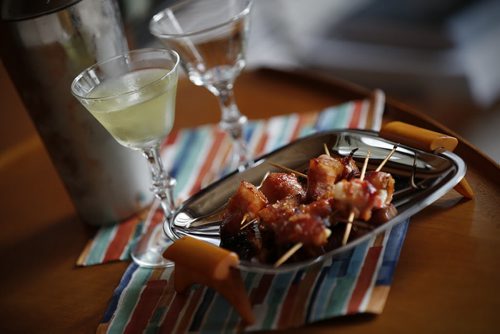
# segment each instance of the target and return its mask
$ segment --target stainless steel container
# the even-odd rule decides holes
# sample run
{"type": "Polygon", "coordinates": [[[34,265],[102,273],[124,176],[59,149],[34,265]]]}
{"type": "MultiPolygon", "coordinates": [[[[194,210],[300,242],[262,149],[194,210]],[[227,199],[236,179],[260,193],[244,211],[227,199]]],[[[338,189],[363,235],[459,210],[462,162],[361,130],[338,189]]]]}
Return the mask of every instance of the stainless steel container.
{"type": "Polygon", "coordinates": [[[149,174],[147,165],[140,154],[119,145],[107,132],[79,103],[71,94],[70,85],[74,77],[85,68],[97,62],[128,50],[118,6],[113,0],[52,1],[26,1],[12,0],[2,2],[1,45],[2,59],[71,197],[81,219],[88,223],[96,225],[112,223],[131,215],[152,199],[149,189],[149,174]]]}

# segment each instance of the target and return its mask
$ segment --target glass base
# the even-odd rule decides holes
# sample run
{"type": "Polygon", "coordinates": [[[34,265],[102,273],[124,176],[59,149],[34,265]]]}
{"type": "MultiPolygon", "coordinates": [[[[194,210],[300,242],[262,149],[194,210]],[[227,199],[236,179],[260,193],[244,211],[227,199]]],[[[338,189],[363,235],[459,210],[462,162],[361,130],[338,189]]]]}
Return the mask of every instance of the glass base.
{"type": "Polygon", "coordinates": [[[162,224],[158,224],[151,233],[144,234],[137,243],[131,253],[131,256],[134,262],[140,266],[146,268],[163,268],[173,266],[174,262],[168,260],[163,257],[163,253],[172,242],[168,239],[165,236],[162,229],[162,224]]]}

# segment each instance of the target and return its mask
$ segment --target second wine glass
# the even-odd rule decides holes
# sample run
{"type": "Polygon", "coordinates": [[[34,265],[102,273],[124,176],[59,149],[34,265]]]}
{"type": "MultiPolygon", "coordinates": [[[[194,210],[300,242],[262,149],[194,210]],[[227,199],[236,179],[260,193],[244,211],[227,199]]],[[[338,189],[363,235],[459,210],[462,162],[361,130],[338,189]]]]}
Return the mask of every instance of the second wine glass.
{"type": "Polygon", "coordinates": [[[188,0],[167,8],[155,15],[150,22],[150,31],[155,36],[168,48],[177,51],[181,59],[181,65],[193,83],[200,86],[204,86],[218,98],[221,110],[221,116],[220,127],[228,133],[233,141],[233,150],[230,168],[243,167],[250,157],[244,139],[244,127],[248,119],[241,114],[236,104],[233,92],[234,81],[245,65],[246,38],[249,28],[249,15],[251,7],[251,1],[241,0],[188,0]]]}

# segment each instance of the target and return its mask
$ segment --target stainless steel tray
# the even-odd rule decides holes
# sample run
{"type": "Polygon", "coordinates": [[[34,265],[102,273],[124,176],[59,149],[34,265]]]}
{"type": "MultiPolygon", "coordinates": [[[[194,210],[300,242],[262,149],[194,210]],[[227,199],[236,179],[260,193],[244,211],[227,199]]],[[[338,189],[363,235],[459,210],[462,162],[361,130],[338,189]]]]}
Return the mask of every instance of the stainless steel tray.
{"type": "MultiPolygon", "coordinates": [[[[173,229],[178,238],[186,234],[219,246],[220,241],[219,232],[220,217],[224,207],[228,200],[234,193],[242,180],[258,185],[267,172],[279,170],[266,162],[277,163],[299,171],[305,171],[310,159],[324,153],[324,143],[328,146],[330,152],[343,156],[348,155],[354,148],[358,148],[354,155],[356,162],[361,165],[369,150],[371,154],[367,170],[374,170],[391,150],[395,143],[379,137],[377,132],[356,130],[339,130],[319,133],[300,139],[255,160],[248,169],[241,172],[233,172],[202,190],[186,201],[173,217],[173,229]]],[[[239,269],[246,271],[276,273],[300,269],[322,261],[352,248],[370,238],[410,217],[438,199],[451,189],[464,177],[466,170],[465,164],[461,158],[450,152],[435,154],[400,145],[382,170],[391,173],[396,180],[396,187],[393,202],[398,211],[397,216],[366,234],[342,247],[334,249],[318,257],[306,261],[284,264],[278,268],[264,264],[246,261],[240,261],[239,269]]]]}

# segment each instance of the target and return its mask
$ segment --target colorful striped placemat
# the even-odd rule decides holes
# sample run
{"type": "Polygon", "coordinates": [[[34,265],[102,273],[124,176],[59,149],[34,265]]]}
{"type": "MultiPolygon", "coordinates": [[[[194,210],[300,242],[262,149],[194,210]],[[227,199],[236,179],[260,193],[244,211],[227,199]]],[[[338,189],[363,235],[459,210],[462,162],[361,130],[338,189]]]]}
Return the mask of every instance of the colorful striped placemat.
{"type": "Polygon", "coordinates": [[[300,326],[304,324],[343,315],[359,313],[381,313],[388,295],[393,274],[408,224],[404,222],[353,249],[321,265],[305,270],[276,275],[270,275],[251,273],[241,273],[257,320],[254,325],[244,328],[239,316],[223,297],[206,287],[196,286],[185,295],[175,293],[171,276],[172,269],[158,270],[143,269],[134,264],[129,266],[114,294],[98,330],[101,333],[228,333],[243,331],[281,329],[300,326]]]}
{"type": "MultiPolygon", "coordinates": [[[[244,328],[238,315],[222,297],[209,288],[198,286],[185,295],[175,293],[171,276],[172,268],[154,270],[141,268],[133,263],[127,269],[113,295],[97,332],[104,333],[181,333],[190,332],[213,333],[289,328],[332,317],[363,312],[380,313],[385,303],[408,223],[405,222],[322,264],[303,270],[277,275],[241,273],[257,320],[252,326],[244,328]]],[[[203,126],[198,128],[178,131],[169,136],[162,155],[177,182],[176,196],[181,201],[227,172],[223,170],[230,148],[230,143],[222,132],[215,126],[203,126]]],[[[369,115],[369,101],[353,101],[315,113],[294,114],[250,122],[246,132],[246,139],[253,155],[257,156],[281,146],[296,138],[318,131],[340,128],[358,128],[379,129],[382,115],[369,115]]],[[[134,240],[143,233],[144,213],[114,226],[101,228],[95,237],[91,240],[78,260],[78,265],[87,265],[127,259],[134,240]]],[[[148,228],[148,234],[161,222],[162,216],[158,210],[148,228]]]]}

